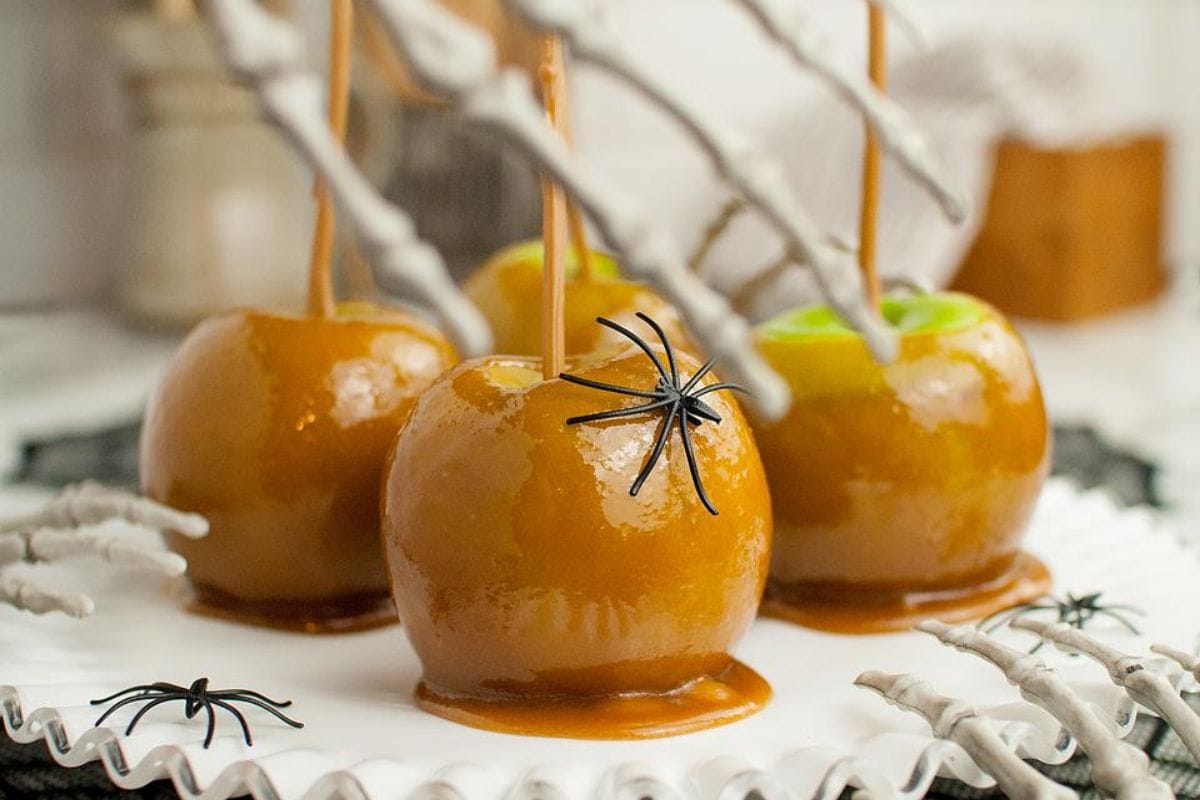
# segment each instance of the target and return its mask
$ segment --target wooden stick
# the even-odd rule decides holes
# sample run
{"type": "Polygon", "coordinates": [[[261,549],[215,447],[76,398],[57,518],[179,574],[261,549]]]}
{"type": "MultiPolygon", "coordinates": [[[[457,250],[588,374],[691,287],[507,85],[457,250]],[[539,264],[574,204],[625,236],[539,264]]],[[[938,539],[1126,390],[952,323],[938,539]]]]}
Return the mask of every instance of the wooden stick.
{"type": "MultiPolygon", "coordinates": [[[[882,156],[880,140],[874,128],[868,125],[864,127],[865,135],[864,163],[862,178],[862,201],[860,223],[860,239],[859,262],[863,275],[869,300],[874,307],[878,308],[881,300],[881,292],[877,263],[877,226],[880,198],[880,176],[882,156]]],[[[868,72],[871,83],[882,92],[886,90],[887,73],[886,54],[886,21],[885,8],[871,0],[868,5],[869,49],[869,67],[868,72]]]]}
{"type": "MultiPolygon", "coordinates": [[[[543,296],[543,374],[547,380],[557,377],[565,368],[565,320],[564,315],[566,238],[568,218],[564,191],[552,176],[544,175],[542,180],[544,261],[543,296]]],[[[564,59],[561,39],[555,35],[546,35],[543,45],[543,60],[540,71],[546,115],[551,128],[561,133],[564,92],[564,59]]]]}
{"type": "MultiPolygon", "coordinates": [[[[329,122],[339,143],[345,142],[348,119],[351,58],[354,24],[353,0],[331,0],[330,72],[329,77],[329,122]]],[[[308,311],[312,315],[328,318],[335,314],[335,305],[332,277],[332,257],[336,225],[334,201],[323,182],[318,180],[316,185],[317,215],[310,259],[308,298],[308,311]]]]}

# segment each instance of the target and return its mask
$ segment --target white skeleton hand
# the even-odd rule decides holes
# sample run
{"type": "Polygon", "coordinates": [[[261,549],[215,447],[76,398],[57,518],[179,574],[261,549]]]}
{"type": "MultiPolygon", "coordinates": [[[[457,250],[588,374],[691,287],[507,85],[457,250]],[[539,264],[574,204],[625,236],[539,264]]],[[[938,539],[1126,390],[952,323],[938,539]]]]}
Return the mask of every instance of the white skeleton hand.
{"type": "Polygon", "coordinates": [[[107,523],[120,522],[136,531],[158,533],[172,531],[191,538],[201,538],[208,533],[208,522],[199,515],[180,512],[144,498],[88,482],[67,488],[39,512],[19,518],[0,521],[0,603],[39,614],[58,611],[80,618],[88,616],[95,609],[92,599],[82,594],[69,594],[41,588],[37,583],[25,577],[3,574],[5,568],[16,563],[50,563],[81,556],[95,556],[111,564],[145,568],[169,576],[182,575],[187,565],[183,558],[164,549],[161,542],[145,543],[131,539],[107,523]]]}

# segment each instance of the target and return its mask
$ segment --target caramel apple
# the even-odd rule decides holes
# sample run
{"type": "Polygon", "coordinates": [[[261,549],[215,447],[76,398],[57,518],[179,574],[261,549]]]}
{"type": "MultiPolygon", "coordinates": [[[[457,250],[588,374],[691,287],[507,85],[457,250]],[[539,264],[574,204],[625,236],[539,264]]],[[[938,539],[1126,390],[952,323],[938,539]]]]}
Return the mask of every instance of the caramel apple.
{"type": "MultiPolygon", "coordinates": [[[[566,250],[565,313],[564,320],[566,352],[570,354],[613,353],[627,345],[613,330],[594,324],[595,317],[602,316],[619,322],[645,337],[654,337],[653,332],[635,315],[640,311],[657,320],[677,347],[689,349],[687,333],[681,317],[673,307],[647,287],[624,279],[617,263],[610,255],[591,250],[590,273],[582,268],[579,248],[573,247],[566,250]]],[[[542,313],[540,303],[542,289],[544,246],[540,240],[517,244],[496,254],[466,282],[465,291],[487,318],[493,330],[496,353],[538,355],[542,350],[542,313]]]]}
{"type": "Polygon", "coordinates": [[[389,457],[385,481],[383,534],[397,608],[424,669],[416,697],[422,708],[461,723],[499,731],[584,738],[638,738],[675,734],[733,721],[757,710],[770,695],[766,682],[727,653],[755,617],[768,566],[771,516],[765,477],[749,427],[736,403],[713,388],[716,381],[689,356],[628,349],[554,379],[543,380],[541,359],[499,356],[465,362],[437,381],[420,400],[389,457]]]}
{"type": "Polygon", "coordinates": [[[212,527],[208,537],[199,541],[172,535],[169,545],[186,558],[200,609],[246,621],[307,630],[338,630],[394,620],[379,539],[379,482],[385,453],[421,391],[456,361],[455,352],[440,333],[410,316],[356,305],[331,318],[239,310],[209,319],[192,332],[175,355],[147,412],[140,446],[143,490],[149,498],[205,516],[212,527]]]}
{"type": "Polygon", "coordinates": [[[1048,574],[1038,561],[1020,551],[1021,539],[1047,471],[1049,431],[1038,379],[1022,341],[1000,313],[978,300],[958,293],[884,299],[881,310],[900,336],[900,357],[889,365],[875,363],[862,340],[824,306],[788,312],[759,327],[761,353],[789,382],[795,398],[789,415],[776,424],[756,424],[757,439],[770,482],[776,528],[766,612],[814,627],[848,633],[906,629],[922,618],[971,619],[1043,594],[1049,587],[1048,574]]]}

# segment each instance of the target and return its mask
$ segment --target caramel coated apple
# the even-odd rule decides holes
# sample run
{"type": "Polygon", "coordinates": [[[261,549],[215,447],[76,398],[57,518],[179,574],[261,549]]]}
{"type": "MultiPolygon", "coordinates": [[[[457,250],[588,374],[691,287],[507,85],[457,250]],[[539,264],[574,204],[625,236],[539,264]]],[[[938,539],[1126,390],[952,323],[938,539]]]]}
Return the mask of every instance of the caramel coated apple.
{"type": "MultiPolygon", "coordinates": [[[[624,348],[628,343],[609,329],[594,324],[598,316],[608,317],[651,339],[654,333],[635,316],[640,311],[657,320],[676,347],[687,350],[689,346],[685,325],[675,308],[646,286],[623,279],[616,261],[609,255],[592,251],[594,274],[589,278],[582,277],[576,248],[567,250],[564,323],[567,354],[614,353],[624,348]]],[[[496,254],[467,281],[464,290],[489,321],[494,334],[496,353],[538,356],[542,350],[541,297],[542,293],[544,246],[540,240],[515,245],[496,254]]]]}
{"type": "Polygon", "coordinates": [[[287,316],[258,311],[234,311],[200,324],[181,345],[148,409],[141,442],[142,489],[150,498],[207,517],[212,529],[202,541],[171,536],[170,545],[186,558],[200,608],[246,621],[314,631],[358,627],[393,619],[379,537],[379,485],[385,453],[420,393],[457,360],[451,346],[436,330],[404,314],[372,311],[329,319],[287,316]]]}
{"type": "Polygon", "coordinates": [[[824,307],[789,312],[759,328],[760,350],[789,382],[795,397],[789,415],[777,424],[756,424],[756,435],[770,481],[776,527],[767,612],[819,628],[861,632],[906,629],[922,618],[971,619],[1044,593],[1050,582],[1044,567],[1021,551],[1022,536],[1047,472],[1049,429],[1037,377],[1022,341],[998,311],[966,295],[942,294],[884,300],[883,314],[897,329],[902,349],[896,362],[881,366],[871,358],[863,341],[824,307]]]}
{"type": "MultiPolygon", "coordinates": [[[[645,403],[645,399],[608,394],[556,379],[543,382],[537,359],[493,357],[462,363],[425,393],[390,455],[385,487],[383,532],[397,608],[425,671],[417,699],[425,709],[470,725],[509,732],[588,738],[625,738],[668,735],[732,721],[757,710],[770,694],[765,682],[727,653],[755,617],[768,566],[772,521],[765,477],[749,427],[734,401],[713,392],[703,398],[724,421],[692,425],[691,435],[705,488],[721,514],[709,514],[694,489],[677,429],[637,497],[630,488],[648,457],[665,415],[651,412],[609,421],[568,425],[567,418],[645,403]]],[[[659,375],[643,353],[630,350],[571,372],[581,378],[653,390],[659,375]]],[[[679,356],[685,376],[698,368],[690,357],[679,356]]]]}

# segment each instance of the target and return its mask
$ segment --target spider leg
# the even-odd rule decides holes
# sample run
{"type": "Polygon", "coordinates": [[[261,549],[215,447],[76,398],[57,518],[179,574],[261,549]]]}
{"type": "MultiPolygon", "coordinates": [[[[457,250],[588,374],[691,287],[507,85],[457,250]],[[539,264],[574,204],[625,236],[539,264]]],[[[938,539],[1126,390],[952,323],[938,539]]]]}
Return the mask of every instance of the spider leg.
{"type": "Polygon", "coordinates": [[[637,312],[636,316],[654,330],[664,347],[671,374],[673,386],[679,387],[680,378],[677,365],[672,346],[663,329],[658,323],[646,314],[642,312],[637,312]]]}
{"type": "Polygon", "coordinates": [[[164,691],[181,692],[186,693],[186,689],[169,684],[151,684],[131,687],[115,693],[106,697],[89,701],[91,705],[102,705],[112,701],[121,696],[133,693],[140,693],[139,696],[143,696],[158,691],[164,691]]]}
{"type": "Polygon", "coordinates": [[[705,387],[691,394],[692,397],[700,397],[713,392],[721,390],[728,390],[737,391],[748,394],[749,390],[738,384],[730,382],[722,382],[705,387]]]}
{"type": "Polygon", "coordinates": [[[710,514],[715,516],[719,514],[704,490],[694,452],[686,415],[680,419],[680,428],[687,462],[694,486],[701,501],[710,514]]]}
{"type": "Polygon", "coordinates": [[[566,420],[566,425],[573,425],[582,423],[612,419],[637,415],[679,402],[674,399],[668,398],[657,402],[620,409],[573,417],[566,420]]]}
{"type": "Polygon", "coordinates": [[[649,457],[636,478],[630,489],[630,496],[637,496],[645,482],[648,478],[661,455],[668,439],[675,419],[679,411],[679,404],[671,407],[659,432],[654,446],[649,457]]]}
{"type": "Polygon", "coordinates": [[[713,358],[707,361],[689,380],[679,391],[683,394],[688,394],[695,386],[715,365],[717,359],[713,358]]]}
{"type": "Polygon", "coordinates": [[[136,713],[127,726],[125,730],[125,735],[129,736],[140,721],[151,709],[166,702],[177,701],[184,698],[173,696],[167,696],[158,698],[149,702],[136,713]]]}
{"type": "Polygon", "coordinates": [[[247,746],[253,746],[253,742],[249,726],[243,714],[235,707],[229,703],[219,699],[210,697],[205,701],[209,703],[210,713],[212,705],[225,710],[234,716],[240,724],[247,746]]]}
{"type": "Polygon", "coordinates": [[[220,690],[207,692],[209,697],[227,700],[241,700],[247,698],[253,698],[276,708],[285,708],[292,705],[292,701],[276,701],[258,692],[244,689],[230,689],[228,690],[220,690]]]}
{"type": "Polygon", "coordinates": [[[566,373],[560,373],[558,378],[577,385],[618,394],[648,398],[660,398],[661,394],[657,392],[618,386],[611,384],[595,381],[566,373]]]}
{"type": "Polygon", "coordinates": [[[1121,611],[1130,613],[1134,613],[1140,616],[1145,616],[1146,612],[1144,609],[1134,606],[1126,604],[1115,604],[1113,605],[1105,605],[1098,609],[1098,611],[1121,611]]]}
{"type": "Polygon", "coordinates": [[[978,622],[977,628],[986,633],[991,633],[999,629],[1013,619],[1026,614],[1044,610],[1053,610],[1056,606],[1041,604],[1027,604],[1000,610],[978,622]]]}
{"type": "MultiPolygon", "coordinates": [[[[664,380],[670,381],[670,377],[661,361],[646,342],[634,332],[614,321],[598,316],[595,320],[600,324],[620,333],[633,342],[649,357],[664,380]]],[[[678,386],[677,382],[671,385],[678,386]]]]}
{"type": "Polygon", "coordinates": [[[207,749],[210,747],[215,735],[215,726],[216,720],[214,711],[211,703],[206,697],[202,701],[202,705],[207,714],[206,735],[203,744],[203,748],[207,749]]]}
{"type": "Polygon", "coordinates": [[[1096,615],[1103,615],[1116,620],[1133,634],[1140,635],[1141,633],[1140,629],[1129,620],[1122,613],[1113,612],[1109,606],[1101,609],[1097,610],[1096,615]]]}
{"type": "MultiPolygon", "coordinates": [[[[252,697],[241,697],[239,698],[212,698],[215,703],[218,699],[224,702],[241,702],[253,705],[267,712],[282,722],[292,727],[299,729],[305,726],[301,723],[288,717],[280,712],[270,705],[252,697]]],[[[292,705],[289,702],[283,705],[292,705]]]]}
{"type": "Polygon", "coordinates": [[[116,703],[102,714],[93,725],[99,726],[116,711],[128,705],[146,700],[151,699],[148,695],[144,694],[126,698],[116,703]]]}
{"type": "Polygon", "coordinates": [[[1015,608],[1005,609],[988,616],[977,624],[977,629],[985,633],[993,633],[1001,628],[1010,621],[1024,613],[1028,609],[1022,608],[1015,608]]]}

